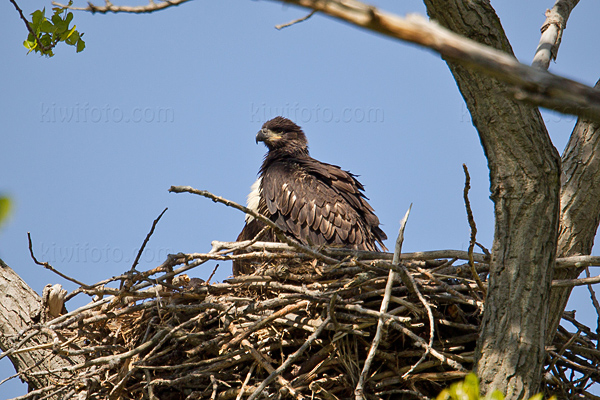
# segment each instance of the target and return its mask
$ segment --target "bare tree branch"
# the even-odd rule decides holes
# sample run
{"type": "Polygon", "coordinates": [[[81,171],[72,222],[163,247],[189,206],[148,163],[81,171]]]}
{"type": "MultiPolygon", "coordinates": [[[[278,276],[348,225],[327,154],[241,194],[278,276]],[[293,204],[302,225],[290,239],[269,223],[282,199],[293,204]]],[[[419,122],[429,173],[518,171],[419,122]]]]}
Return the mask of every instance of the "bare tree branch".
{"type": "MultiPolygon", "coordinates": [[[[588,86],[518,62],[514,56],[464,37],[416,15],[410,15],[404,18],[385,12],[356,0],[332,0],[324,2],[320,0],[274,0],[311,9],[364,29],[377,32],[390,37],[414,43],[431,49],[440,54],[447,60],[460,64],[506,83],[505,93],[517,100],[563,113],[581,116],[600,122],[600,92],[588,86]]],[[[114,6],[109,2],[103,7],[92,5],[79,9],[92,12],[150,12],[180,4],[187,0],[178,0],[136,7],[122,6],[114,6]]]]}
{"type": "Polygon", "coordinates": [[[104,14],[109,12],[116,13],[151,13],[156,11],[163,10],[170,7],[177,6],[190,0],[167,0],[156,3],[153,1],[146,5],[140,6],[114,6],[109,0],[105,0],[105,6],[99,6],[95,5],[89,1],[87,7],[75,7],[66,5],[53,1],[52,4],[56,6],[73,10],[86,11],[94,13],[100,13],[104,14]]]}
{"type": "Polygon", "coordinates": [[[37,260],[34,254],[32,246],[32,241],[30,232],[27,232],[30,256],[36,264],[42,266],[58,275],[64,279],[72,282],[84,288],[90,288],[90,286],[64,274],[57,270],[53,267],[47,262],[41,262],[37,260]]]}
{"type": "Polygon", "coordinates": [[[168,209],[169,208],[165,208],[161,213],[153,222],[153,223],[149,232],[146,236],[139,250],[130,270],[130,271],[134,271],[142,255],[144,250],[152,235],[153,234],[157,224],[168,209]]]}
{"type": "Polygon", "coordinates": [[[305,16],[301,18],[296,19],[287,23],[278,25],[275,26],[276,29],[280,30],[284,28],[289,27],[298,23],[305,21],[311,17],[317,12],[316,10],[312,10],[310,13],[305,16]]]}
{"type": "Polygon", "coordinates": [[[585,278],[575,279],[553,280],[552,283],[552,287],[570,287],[587,285],[591,285],[596,283],[600,283],[600,276],[590,277],[589,276],[585,278]]]}
{"type": "Polygon", "coordinates": [[[464,37],[416,15],[410,15],[404,18],[383,11],[355,0],[335,0],[324,2],[317,0],[281,0],[284,2],[312,9],[365,29],[378,32],[384,35],[410,42],[432,49],[442,55],[445,59],[475,70],[508,84],[506,90],[517,100],[565,113],[588,117],[600,122],[600,92],[586,85],[519,63],[514,56],[464,37]]]}
{"type": "Polygon", "coordinates": [[[548,69],[550,60],[556,60],[558,49],[559,48],[563,32],[566,27],[567,21],[573,8],[578,4],[579,0],[557,0],[552,9],[546,11],[546,20],[541,28],[542,34],[532,64],[533,67],[544,69],[548,69]]]}

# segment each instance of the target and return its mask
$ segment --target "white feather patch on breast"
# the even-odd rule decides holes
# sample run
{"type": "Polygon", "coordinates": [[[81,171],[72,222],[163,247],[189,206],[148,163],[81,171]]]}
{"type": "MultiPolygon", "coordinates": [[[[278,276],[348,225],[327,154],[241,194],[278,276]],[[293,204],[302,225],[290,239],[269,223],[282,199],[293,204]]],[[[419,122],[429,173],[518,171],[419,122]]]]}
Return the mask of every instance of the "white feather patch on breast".
{"type": "MultiPolygon", "coordinates": [[[[252,210],[258,213],[259,201],[260,201],[261,193],[260,185],[261,183],[262,177],[260,177],[251,185],[251,190],[247,197],[247,207],[252,210]]],[[[245,219],[248,224],[255,218],[247,213],[245,219]]]]}

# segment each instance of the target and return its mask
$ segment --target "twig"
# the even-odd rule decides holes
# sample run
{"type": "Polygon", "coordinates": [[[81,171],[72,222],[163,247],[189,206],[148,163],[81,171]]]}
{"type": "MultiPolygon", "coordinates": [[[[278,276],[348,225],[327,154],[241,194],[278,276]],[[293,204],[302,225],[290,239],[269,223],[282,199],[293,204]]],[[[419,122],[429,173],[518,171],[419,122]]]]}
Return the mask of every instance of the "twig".
{"type": "Polygon", "coordinates": [[[314,15],[317,11],[318,10],[312,10],[310,13],[305,16],[289,22],[284,24],[276,25],[275,28],[279,30],[293,25],[304,21],[308,19],[314,15]]]}
{"type": "Polygon", "coordinates": [[[241,387],[237,396],[236,395],[236,400],[241,400],[244,394],[245,390],[246,387],[250,379],[255,367],[257,364],[255,361],[251,366],[241,387]]]}
{"type": "Polygon", "coordinates": [[[314,333],[310,335],[306,341],[297,351],[290,355],[282,365],[274,371],[263,381],[252,395],[247,400],[253,400],[257,398],[270,382],[271,382],[284,371],[301,355],[306,351],[319,336],[332,318],[333,307],[337,297],[334,294],[329,304],[327,317],[314,333]]]}
{"type": "Polygon", "coordinates": [[[216,400],[217,397],[218,383],[214,376],[211,373],[210,378],[212,385],[212,393],[210,399],[212,400],[216,400]]]}
{"type": "MultiPolygon", "coordinates": [[[[404,237],[404,229],[412,208],[412,202],[403,219],[401,220],[400,225],[399,233],[396,241],[394,255],[392,260],[392,264],[395,268],[398,275],[408,290],[412,294],[416,294],[416,288],[414,288],[412,282],[409,277],[406,268],[403,268],[400,263],[400,257],[402,245],[404,237]]],[[[392,272],[390,269],[390,273],[392,272]]],[[[386,289],[387,292],[387,286],[386,289]]]]}
{"type": "Polygon", "coordinates": [[[407,328],[396,322],[393,320],[389,322],[391,326],[400,331],[404,334],[412,339],[418,346],[423,348],[427,351],[433,356],[442,362],[459,371],[465,371],[465,368],[459,363],[447,357],[441,353],[434,349],[429,346],[427,342],[419,336],[415,334],[407,328]]]}
{"type": "MultiPolygon", "coordinates": [[[[417,296],[426,309],[429,321],[430,329],[429,335],[430,334],[428,346],[427,345],[426,350],[421,357],[402,377],[404,379],[417,368],[419,364],[423,362],[431,351],[433,344],[434,337],[435,331],[435,324],[433,314],[431,308],[429,304],[425,299],[419,290],[412,276],[407,273],[408,278],[409,278],[417,296]]],[[[404,268],[401,264],[400,267],[404,268]]]]}
{"type": "MultiPolygon", "coordinates": [[[[265,226],[258,232],[252,240],[248,240],[239,242],[228,242],[212,241],[211,244],[212,247],[210,253],[226,254],[232,252],[245,249],[257,243],[262,234],[266,232],[271,227],[265,226]]],[[[275,244],[282,245],[291,250],[294,248],[288,245],[284,243],[261,242],[264,243],[275,244]]]]}
{"type": "MultiPolygon", "coordinates": [[[[596,294],[591,284],[587,285],[591,300],[597,314],[597,327],[596,332],[600,337],[600,304],[596,296],[596,294]]],[[[590,278],[590,275],[589,268],[585,267],[587,268],[585,269],[587,278],[590,278]]],[[[598,340],[596,345],[598,350],[600,350],[600,340],[598,340]]]]}
{"type": "Polygon", "coordinates": [[[154,385],[151,384],[152,379],[151,378],[151,374],[150,370],[146,369],[144,370],[143,371],[146,379],[147,385],[147,393],[149,400],[159,400],[154,393],[154,385]]]}
{"type": "MultiPolygon", "coordinates": [[[[265,359],[264,355],[254,348],[250,342],[246,339],[242,340],[242,345],[248,349],[256,361],[270,374],[274,374],[275,370],[271,364],[265,359]]],[[[288,389],[292,395],[296,396],[296,390],[290,385],[289,381],[284,378],[279,374],[276,374],[275,377],[280,385],[288,389]]],[[[258,389],[256,389],[249,398],[248,400],[250,400],[253,395],[255,399],[258,394],[254,396],[257,393],[258,389]]],[[[261,391],[265,389],[262,387],[261,391]]]]}
{"type": "Polygon", "coordinates": [[[575,279],[553,280],[552,283],[552,287],[570,287],[588,285],[598,283],[600,283],[600,276],[591,277],[575,279]]]}
{"type": "Polygon", "coordinates": [[[218,265],[217,263],[212,272],[208,278],[205,284],[208,286],[209,284],[210,286],[210,282],[219,267],[219,263],[218,265]]]}
{"type": "MultiPolygon", "coordinates": [[[[394,270],[390,269],[389,272],[383,299],[380,308],[380,315],[378,319],[377,329],[366,359],[356,387],[354,391],[355,399],[358,400],[362,400],[365,398],[364,393],[364,387],[371,365],[373,361],[380,342],[384,324],[385,322],[382,314],[386,313],[389,305],[393,284],[398,275],[394,270]]],[[[400,224],[399,233],[396,241],[394,255],[392,263],[395,265],[399,265],[400,256],[404,237],[404,230],[413,204],[411,204],[400,224]]]]}
{"type": "Polygon", "coordinates": [[[177,6],[190,0],[166,0],[155,3],[151,0],[149,4],[142,6],[115,6],[110,1],[106,0],[106,6],[97,6],[88,1],[88,7],[73,7],[61,4],[55,1],[52,2],[53,5],[73,10],[86,11],[94,13],[98,12],[104,14],[108,12],[117,13],[150,13],[168,8],[173,6],[177,6]]]}
{"type": "Polygon", "coordinates": [[[548,69],[551,60],[556,60],[558,49],[560,45],[563,32],[566,27],[567,21],[573,8],[578,4],[579,0],[557,0],[552,9],[546,11],[546,19],[541,28],[541,37],[531,66],[543,69],[548,69]]]}
{"type": "MultiPolygon", "coordinates": [[[[269,242],[261,242],[249,243],[252,241],[232,242],[213,241],[211,253],[220,252],[226,253],[243,248],[250,250],[263,250],[294,251],[295,248],[285,243],[269,242]]],[[[321,250],[323,254],[335,257],[350,256],[360,260],[376,260],[380,259],[392,261],[394,253],[369,251],[331,247],[326,247],[321,250]]],[[[454,258],[464,260],[469,260],[468,251],[450,250],[440,250],[406,253],[399,254],[400,260],[433,260],[443,258],[454,258]]],[[[600,256],[593,258],[589,258],[593,256],[578,256],[577,260],[588,263],[600,265],[600,256]]],[[[485,263],[489,262],[489,258],[485,254],[479,253],[473,253],[474,262],[485,263]]],[[[574,257],[557,259],[557,262],[563,260],[564,268],[571,267],[571,258],[575,261],[574,257]]]]}
{"type": "Polygon", "coordinates": [[[475,222],[471,208],[469,199],[468,194],[470,187],[470,176],[466,164],[463,164],[463,168],[465,175],[465,184],[463,193],[464,199],[467,215],[469,225],[471,230],[470,241],[468,250],[469,258],[469,264],[474,279],[482,293],[485,299],[487,291],[484,286],[475,268],[473,257],[473,253],[476,242],[476,236],[477,230],[475,222]]]}
{"type": "Polygon", "coordinates": [[[228,343],[224,345],[222,350],[224,351],[229,348],[237,346],[242,340],[247,338],[251,333],[261,328],[269,322],[294,311],[300,309],[304,308],[309,305],[309,300],[305,300],[296,304],[292,304],[287,306],[280,310],[260,320],[255,323],[250,327],[236,336],[228,343]]]}
{"type": "Polygon", "coordinates": [[[288,237],[282,229],[277,226],[274,222],[253,210],[234,202],[215,195],[207,191],[195,189],[189,186],[171,186],[168,192],[181,193],[186,192],[202,196],[230,207],[235,208],[245,213],[250,215],[264,223],[273,229],[279,240],[286,243],[299,251],[310,255],[328,264],[337,264],[338,260],[324,255],[319,252],[314,250],[307,246],[303,245],[288,237]]]}
{"type": "MultiPolygon", "coordinates": [[[[122,377],[118,384],[113,387],[110,393],[111,398],[120,392],[128,379],[132,375],[137,371],[144,362],[154,355],[169,338],[176,332],[187,326],[195,324],[202,316],[202,314],[198,314],[192,318],[172,328],[168,331],[164,330],[160,330],[152,337],[150,341],[143,341],[143,344],[137,347],[137,348],[125,353],[126,357],[122,354],[115,360],[111,360],[111,362],[115,362],[118,360],[122,360],[134,356],[147,349],[151,348],[148,354],[131,366],[123,378],[122,377]]],[[[107,357],[100,357],[96,360],[102,359],[107,357]]],[[[90,364],[94,366],[99,364],[90,364]]]]}
{"type": "MultiPolygon", "coordinates": [[[[569,347],[577,338],[580,334],[582,330],[578,330],[575,334],[572,335],[569,339],[561,348],[557,354],[561,356],[564,354],[564,353],[569,347]]],[[[550,371],[555,365],[558,360],[558,358],[554,357],[551,362],[546,369],[546,372],[550,371]]]]}
{"type": "Polygon", "coordinates": [[[337,307],[353,311],[366,315],[378,318],[383,318],[385,322],[392,320],[398,323],[407,323],[413,319],[409,317],[404,317],[393,315],[389,313],[385,312],[378,312],[374,310],[367,309],[359,305],[355,304],[345,304],[337,307]]]}
{"type": "Polygon", "coordinates": [[[426,270],[421,268],[417,268],[417,270],[428,277],[442,287],[447,291],[452,294],[458,297],[465,302],[474,306],[480,308],[482,305],[481,301],[477,300],[470,299],[463,295],[459,292],[453,289],[451,286],[437,278],[435,275],[426,270]]]}
{"type": "Polygon", "coordinates": [[[399,233],[395,244],[395,248],[394,255],[392,261],[393,265],[398,265],[400,261],[402,246],[404,238],[404,230],[412,208],[412,202],[400,223],[399,233]]]}
{"type": "Polygon", "coordinates": [[[150,238],[154,232],[156,226],[164,214],[168,209],[169,208],[165,208],[158,217],[154,220],[151,228],[149,232],[146,236],[139,250],[130,270],[130,271],[134,271],[145,248],[150,239],[150,238]]]}
{"type": "Polygon", "coordinates": [[[47,269],[62,277],[62,278],[75,283],[78,285],[88,289],[92,288],[92,286],[83,283],[62,273],[54,268],[47,262],[41,262],[37,260],[34,254],[32,246],[32,241],[30,232],[28,232],[29,251],[32,258],[34,262],[38,265],[42,266],[47,269]]]}
{"type": "Polygon", "coordinates": [[[581,268],[591,266],[600,266],[600,256],[569,256],[571,257],[556,258],[556,268],[581,268]]]}
{"type": "MultiPolygon", "coordinates": [[[[383,391],[375,394],[378,396],[381,396],[397,394],[403,395],[407,394],[420,399],[423,400],[430,400],[429,398],[425,396],[420,393],[413,390],[403,389],[397,389],[393,390],[383,391]]],[[[399,398],[404,398],[403,396],[399,398]]]]}
{"type": "MultiPolygon", "coordinates": [[[[40,400],[50,398],[57,395],[62,392],[68,390],[68,387],[64,387],[56,389],[56,385],[52,384],[43,388],[35,390],[29,391],[26,395],[15,397],[10,400],[24,400],[34,398],[32,399],[40,400]],[[38,396],[50,392],[48,395],[41,397],[38,396]]],[[[62,395],[61,398],[65,398],[62,395]]]]}

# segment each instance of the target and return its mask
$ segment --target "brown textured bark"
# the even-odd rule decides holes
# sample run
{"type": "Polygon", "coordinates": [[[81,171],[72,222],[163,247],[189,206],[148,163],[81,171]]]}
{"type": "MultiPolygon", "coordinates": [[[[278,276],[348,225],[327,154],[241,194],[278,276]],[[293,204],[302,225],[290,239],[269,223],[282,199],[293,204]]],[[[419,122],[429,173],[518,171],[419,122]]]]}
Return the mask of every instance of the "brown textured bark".
{"type": "MultiPolygon", "coordinates": [[[[579,119],[572,133],[568,144],[562,157],[561,196],[561,213],[559,235],[557,250],[558,257],[562,257],[591,254],[595,236],[600,219],[600,125],[583,119],[579,119]]],[[[551,343],[570,295],[572,287],[561,288],[552,288],[549,301],[550,307],[546,343],[551,343]]],[[[562,269],[555,272],[555,279],[574,279],[581,273],[582,269],[562,269]]],[[[600,89],[600,80],[595,86],[600,89]]]]}
{"type": "MultiPolygon", "coordinates": [[[[0,259],[0,349],[5,352],[11,349],[25,337],[21,334],[33,325],[32,318],[40,314],[42,306],[42,300],[18,275],[0,259]]],[[[52,385],[55,380],[56,376],[46,375],[34,376],[32,373],[51,370],[70,365],[84,359],[61,357],[52,353],[52,349],[41,349],[10,355],[8,356],[17,371],[28,371],[21,377],[27,382],[31,388],[40,388],[52,385]]],[[[22,344],[21,348],[30,347],[53,341],[49,336],[46,341],[42,343],[43,335],[35,335],[37,336],[22,344]]]]}
{"type": "MultiPolygon", "coordinates": [[[[495,234],[488,294],[476,357],[477,361],[476,369],[482,383],[483,390],[498,389],[507,395],[507,399],[528,398],[539,390],[545,352],[544,348],[550,286],[556,249],[559,207],[559,157],[550,140],[538,110],[515,102],[502,95],[505,89],[503,84],[452,63],[448,63],[472,116],[487,158],[490,171],[491,197],[495,204],[495,234]]],[[[430,17],[451,30],[511,54],[512,50],[495,12],[487,1],[456,1],[424,0],[430,17]]]]}

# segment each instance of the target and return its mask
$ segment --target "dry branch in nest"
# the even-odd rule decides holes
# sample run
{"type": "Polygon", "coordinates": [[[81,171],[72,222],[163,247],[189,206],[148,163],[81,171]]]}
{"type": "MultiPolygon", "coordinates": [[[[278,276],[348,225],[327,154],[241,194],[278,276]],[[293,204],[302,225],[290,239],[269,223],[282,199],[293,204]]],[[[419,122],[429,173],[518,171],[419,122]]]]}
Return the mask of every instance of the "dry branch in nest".
{"type": "MultiPolygon", "coordinates": [[[[245,399],[249,398],[346,399],[353,397],[380,319],[384,324],[371,367],[361,391],[366,399],[415,398],[432,398],[452,381],[463,377],[473,366],[474,351],[483,308],[478,286],[472,277],[465,252],[447,251],[403,255],[400,262],[433,315],[434,327],[430,326],[428,314],[424,303],[398,279],[393,282],[388,310],[382,313],[380,308],[390,269],[399,268],[391,262],[391,254],[363,252],[339,249],[321,249],[327,260],[336,259],[329,265],[282,243],[247,243],[246,254],[231,254],[240,248],[240,243],[214,242],[211,253],[170,255],[165,263],[151,271],[141,272],[134,271],[112,279],[121,289],[107,287],[111,280],[77,290],[97,298],[92,303],[23,332],[21,336],[36,335],[45,336],[55,355],[85,355],[85,362],[55,371],[43,372],[58,375],[53,386],[36,390],[38,398],[53,394],[61,398],[116,399],[245,399]],[[182,274],[211,260],[222,261],[238,258],[254,263],[257,273],[212,284],[182,274]]],[[[588,385],[600,381],[598,335],[577,321],[571,313],[564,317],[579,330],[574,334],[561,327],[547,359],[546,390],[567,397],[585,392],[588,385]]],[[[484,283],[488,268],[485,254],[474,254],[475,267],[484,283]]],[[[21,341],[16,351],[27,351],[27,341],[21,341]]]]}

